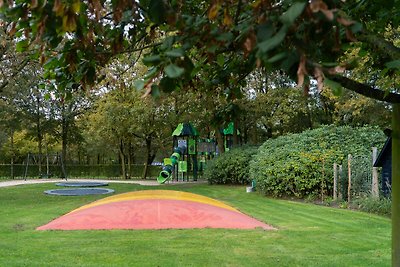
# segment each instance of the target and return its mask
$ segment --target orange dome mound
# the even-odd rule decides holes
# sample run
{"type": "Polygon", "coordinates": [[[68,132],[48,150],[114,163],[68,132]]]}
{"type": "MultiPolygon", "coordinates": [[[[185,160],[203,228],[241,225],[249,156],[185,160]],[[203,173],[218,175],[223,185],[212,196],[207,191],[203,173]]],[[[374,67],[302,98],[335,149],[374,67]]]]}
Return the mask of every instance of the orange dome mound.
{"type": "Polygon", "coordinates": [[[199,195],[184,192],[165,190],[145,190],[117,195],[100,200],[75,210],[47,224],[36,228],[39,230],[79,230],[102,229],[176,229],[199,228],[218,228],[251,229],[259,227],[265,229],[273,229],[273,227],[248,216],[229,206],[219,201],[199,195]]]}

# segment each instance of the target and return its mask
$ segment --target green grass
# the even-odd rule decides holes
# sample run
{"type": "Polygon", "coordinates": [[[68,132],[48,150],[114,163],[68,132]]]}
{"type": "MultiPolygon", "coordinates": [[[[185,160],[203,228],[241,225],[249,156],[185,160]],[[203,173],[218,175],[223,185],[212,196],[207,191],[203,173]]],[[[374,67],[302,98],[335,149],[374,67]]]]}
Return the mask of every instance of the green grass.
{"type": "Polygon", "coordinates": [[[128,184],[110,184],[109,188],[115,189],[117,193],[146,189],[171,189],[192,192],[218,199],[237,208],[243,212],[278,228],[276,231],[219,229],[161,230],[66,231],[36,231],[35,228],[73,209],[105,196],[64,197],[44,195],[42,191],[55,188],[54,184],[42,184],[0,188],[0,266],[165,266],[390,266],[390,219],[365,213],[336,209],[309,204],[266,198],[256,193],[245,193],[245,187],[197,185],[183,185],[155,187],[146,187],[128,184]]]}

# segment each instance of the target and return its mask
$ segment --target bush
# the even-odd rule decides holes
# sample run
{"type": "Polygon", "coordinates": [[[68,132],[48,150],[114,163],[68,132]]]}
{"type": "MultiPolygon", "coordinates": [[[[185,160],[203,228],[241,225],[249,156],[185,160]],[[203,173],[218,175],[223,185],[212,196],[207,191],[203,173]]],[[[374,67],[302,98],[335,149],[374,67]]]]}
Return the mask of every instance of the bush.
{"type": "Polygon", "coordinates": [[[250,175],[256,179],[258,188],[267,195],[278,196],[293,196],[297,197],[316,196],[331,194],[333,182],[333,162],[339,163],[347,158],[347,154],[360,155],[370,155],[372,146],[381,146],[385,140],[385,136],[378,128],[368,127],[353,128],[346,126],[339,127],[331,126],[324,126],[318,129],[308,130],[299,134],[292,134],[273,139],[267,141],[258,149],[258,153],[253,159],[250,165],[250,175]]]}
{"type": "Polygon", "coordinates": [[[236,148],[224,153],[210,161],[205,171],[205,176],[210,184],[247,184],[251,183],[251,178],[249,174],[249,164],[253,156],[253,155],[257,153],[257,148],[253,147],[239,147],[241,148],[236,148]]]}
{"type": "Polygon", "coordinates": [[[369,197],[367,198],[360,198],[355,200],[354,203],[355,204],[357,209],[370,213],[374,213],[380,215],[389,216],[390,218],[391,214],[391,199],[389,198],[384,198],[376,199],[369,197]]]}

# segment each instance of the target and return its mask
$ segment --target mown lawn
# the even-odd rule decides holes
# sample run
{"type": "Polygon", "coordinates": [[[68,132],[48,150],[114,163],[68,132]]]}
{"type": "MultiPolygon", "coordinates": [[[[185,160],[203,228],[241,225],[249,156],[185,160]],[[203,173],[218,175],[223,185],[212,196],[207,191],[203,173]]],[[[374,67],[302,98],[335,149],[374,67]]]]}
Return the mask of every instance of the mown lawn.
{"type": "Polygon", "coordinates": [[[106,196],[65,197],[44,195],[42,191],[57,188],[52,184],[42,184],[0,188],[0,266],[165,266],[390,266],[390,219],[359,212],[336,209],[308,204],[267,198],[255,193],[245,193],[245,187],[197,185],[185,185],[150,187],[127,184],[110,184],[109,188],[115,189],[117,193],[147,189],[169,189],[186,191],[200,194],[220,200],[237,208],[243,212],[278,228],[277,231],[216,229],[166,230],[59,231],[36,231],[35,228],[73,209],[106,196]]]}

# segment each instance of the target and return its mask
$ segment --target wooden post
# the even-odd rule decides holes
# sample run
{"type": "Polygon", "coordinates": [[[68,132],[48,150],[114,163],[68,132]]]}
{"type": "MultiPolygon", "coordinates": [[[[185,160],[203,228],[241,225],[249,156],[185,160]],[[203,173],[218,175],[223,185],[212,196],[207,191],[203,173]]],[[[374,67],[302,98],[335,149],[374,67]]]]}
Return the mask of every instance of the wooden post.
{"type": "Polygon", "coordinates": [[[400,104],[393,104],[392,127],[393,132],[392,133],[392,266],[400,266],[400,163],[399,165],[400,159],[400,104]]]}
{"type": "MultiPolygon", "coordinates": [[[[378,168],[376,167],[372,167],[372,186],[371,191],[373,199],[374,198],[379,198],[379,194],[378,177],[378,168]]],[[[374,165],[377,159],[377,156],[378,152],[377,147],[373,147],[372,150],[372,166],[374,165]]]]}
{"type": "Polygon", "coordinates": [[[343,187],[342,182],[342,174],[343,168],[342,170],[342,166],[340,163],[339,167],[338,180],[338,196],[339,200],[342,200],[343,198],[342,194],[342,190],[340,188],[342,185],[343,187]]]}
{"type": "Polygon", "coordinates": [[[337,199],[337,181],[338,175],[337,171],[338,165],[337,163],[334,163],[333,168],[334,179],[333,184],[333,200],[336,201],[337,199]]]}
{"type": "Polygon", "coordinates": [[[352,157],[350,153],[348,156],[348,191],[347,189],[348,197],[348,203],[350,203],[351,199],[351,165],[352,157]]]}

